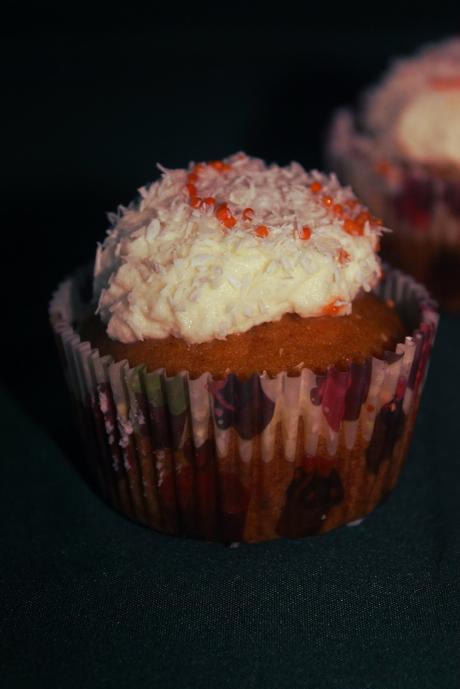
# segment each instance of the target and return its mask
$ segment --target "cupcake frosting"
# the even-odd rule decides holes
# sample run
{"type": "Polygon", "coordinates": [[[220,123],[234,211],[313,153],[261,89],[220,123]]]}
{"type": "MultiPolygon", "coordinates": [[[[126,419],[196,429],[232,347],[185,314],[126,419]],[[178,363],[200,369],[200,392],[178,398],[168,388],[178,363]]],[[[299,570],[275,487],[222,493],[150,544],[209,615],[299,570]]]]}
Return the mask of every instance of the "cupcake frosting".
{"type": "Polygon", "coordinates": [[[397,61],[380,84],[368,93],[362,115],[362,122],[365,129],[372,134],[386,156],[413,160],[418,163],[449,167],[460,166],[460,39],[454,39],[425,48],[414,57],[397,61]]]}
{"type": "Polygon", "coordinates": [[[127,343],[148,338],[180,337],[190,343],[198,343],[245,331],[261,323],[280,319],[286,313],[293,312],[305,317],[327,314],[337,316],[348,314],[354,298],[361,289],[369,291],[380,278],[380,264],[375,252],[382,227],[356,199],[350,189],[340,186],[334,174],[327,176],[315,171],[307,172],[296,162],[282,168],[239,153],[225,160],[190,165],[188,169],[167,170],[160,166],[161,180],[140,189],[140,200],[110,216],[113,226],[103,244],[98,247],[95,266],[94,291],[99,313],[111,338],[127,343]]]}

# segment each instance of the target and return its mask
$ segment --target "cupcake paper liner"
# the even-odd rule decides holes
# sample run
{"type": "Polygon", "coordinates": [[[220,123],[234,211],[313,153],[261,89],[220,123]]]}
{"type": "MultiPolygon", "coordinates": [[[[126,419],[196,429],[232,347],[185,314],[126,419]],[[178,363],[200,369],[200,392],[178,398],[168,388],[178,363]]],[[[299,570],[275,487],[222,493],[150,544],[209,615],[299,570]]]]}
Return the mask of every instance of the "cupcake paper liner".
{"type": "Polygon", "coordinates": [[[162,370],[148,372],[145,366],[130,367],[127,361],[114,361],[80,339],[74,327],[85,307],[85,294],[90,283],[90,271],[82,271],[61,284],[51,301],[50,316],[83,442],[88,474],[106,502],[133,520],[165,533],[225,542],[261,540],[312,535],[361,518],[384,499],[396,482],[410,441],[438,319],[436,306],[424,288],[399,271],[387,269],[384,279],[375,292],[385,299],[392,299],[412,334],[381,359],[371,358],[342,370],[332,367],[321,376],[305,367],[296,378],[281,372],[271,379],[266,373],[241,380],[234,373],[216,380],[207,372],[193,380],[186,371],[170,377],[162,370]]]}

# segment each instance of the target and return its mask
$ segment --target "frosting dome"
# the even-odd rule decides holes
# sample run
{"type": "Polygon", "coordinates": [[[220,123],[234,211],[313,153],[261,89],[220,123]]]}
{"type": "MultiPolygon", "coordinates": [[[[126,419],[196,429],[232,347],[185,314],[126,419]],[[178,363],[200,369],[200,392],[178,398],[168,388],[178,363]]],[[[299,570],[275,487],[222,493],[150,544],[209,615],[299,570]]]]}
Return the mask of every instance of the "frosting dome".
{"type": "Polygon", "coordinates": [[[387,157],[409,159],[423,164],[450,165],[460,166],[460,39],[453,39],[434,46],[428,46],[412,58],[397,61],[380,84],[369,92],[366,98],[362,115],[363,126],[375,139],[387,157]]]}
{"type": "Polygon", "coordinates": [[[167,170],[161,167],[162,178],[148,187],[141,188],[139,201],[111,216],[113,226],[103,244],[98,247],[95,266],[94,291],[101,319],[106,323],[108,336],[123,342],[174,335],[194,344],[245,331],[258,324],[279,319],[286,313],[294,312],[304,317],[326,314],[343,315],[350,312],[352,301],[361,288],[368,292],[380,278],[380,265],[375,252],[382,227],[354,197],[350,189],[340,186],[335,175],[326,176],[316,171],[308,173],[296,162],[282,168],[239,153],[223,161],[192,165],[187,169],[167,170]]]}

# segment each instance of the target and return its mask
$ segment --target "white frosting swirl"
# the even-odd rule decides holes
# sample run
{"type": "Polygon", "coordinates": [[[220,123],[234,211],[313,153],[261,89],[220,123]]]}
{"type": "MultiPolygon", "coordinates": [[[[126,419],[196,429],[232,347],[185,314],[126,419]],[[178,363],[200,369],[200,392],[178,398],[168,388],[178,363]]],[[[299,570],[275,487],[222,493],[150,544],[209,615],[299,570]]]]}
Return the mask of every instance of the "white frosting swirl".
{"type": "Polygon", "coordinates": [[[216,204],[192,209],[186,187],[190,170],[163,170],[162,179],[140,190],[141,202],[112,216],[114,226],[97,252],[94,287],[99,313],[111,338],[124,342],[174,335],[193,344],[245,331],[258,324],[279,319],[286,313],[294,312],[304,317],[330,312],[343,315],[350,312],[352,301],[360,289],[369,291],[380,278],[380,265],[375,253],[381,228],[362,217],[365,209],[356,202],[350,189],[340,186],[335,175],[325,176],[316,171],[308,173],[296,162],[286,167],[267,166],[260,160],[238,154],[226,160],[230,168],[222,173],[208,165],[200,172],[196,187],[201,198],[213,197],[216,204]],[[225,202],[236,223],[229,229],[216,217],[215,208],[225,202]],[[355,218],[361,213],[361,233],[345,231],[343,209],[355,218]],[[244,219],[244,208],[254,209],[251,220],[244,219]]]}
{"type": "Polygon", "coordinates": [[[421,163],[460,165],[460,39],[452,39],[433,46],[427,46],[412,58],[398,60],[389,71],[381,83],[367,93],[362,116],[364,128],[370,133],[386,158],[390,157],[411,160],[421,163]]]}

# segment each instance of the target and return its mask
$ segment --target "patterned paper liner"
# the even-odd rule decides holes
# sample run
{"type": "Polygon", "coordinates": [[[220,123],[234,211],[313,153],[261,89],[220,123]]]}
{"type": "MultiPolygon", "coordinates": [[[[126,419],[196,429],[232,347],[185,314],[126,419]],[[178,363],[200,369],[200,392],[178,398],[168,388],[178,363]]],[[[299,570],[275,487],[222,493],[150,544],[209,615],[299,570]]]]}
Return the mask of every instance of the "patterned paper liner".
{"type": "Polygon", "coordinates": [[[86,270],[61,284],[50,303],[50,316],[83,440],[89,471],[100,492],[113,507],[132,519],[165,533],[226,542],[239,541],[254,542],[267,539],[313,535],[363,517],[385,498],[396,482],[408,448],[438,321],[436,306],[424,288],[398,271],[389,270],[377,291],[384,299],[392,299],[413,335],[397,346],[396,352],[386,352],[383,361],[373,357],[360,364],[352,363],[346,371],[332,367],[322,376],[304,368],[298,377],[255,375],[245,381],[232,374],[215,381],[208,372],[193,381],[186,372],[169,378],[163,371],[148,372],[143,365],[131,369],[126,361],[114,362],[80,339],[73,326],[84,308],[89,277],[86,270]]]}
{"type": "Polygon", "coordinates": [[[382,255],[393,264],[408,272],[429,287],[440,301],[443,307],[455,309],[460,308],[460,282],[457,278],[460,270],[460,175],[455,178],[432,173],[421,165],[384,160],[381,152],[369,136],[358,133],[352,111],[342,110],[337,113],[330,130],[326,152],[329,167],[335,170],[343,183],[350,184],[360,199],[393,230],[392,234],[385,235],[382,244],[382,255]]]}

